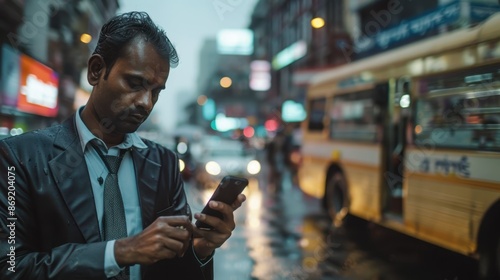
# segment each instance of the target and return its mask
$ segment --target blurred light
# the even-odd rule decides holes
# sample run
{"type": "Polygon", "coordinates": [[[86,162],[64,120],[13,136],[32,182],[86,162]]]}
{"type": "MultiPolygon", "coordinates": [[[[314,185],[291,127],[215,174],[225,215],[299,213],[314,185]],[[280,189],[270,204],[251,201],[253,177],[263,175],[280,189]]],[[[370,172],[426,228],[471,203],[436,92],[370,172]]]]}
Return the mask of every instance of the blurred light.
{"type": "Polygon", "coordinates": [[[179,159],[179,164],[180,172],[182,172],[185,168],[185,162],[181,159],[179,159]]]}
{"type": "Polygon", "coordinates": [[[213,99],[208,98],[202,108],[202,114],[204,119],[207,120],[212,120],[215,118],[216,112],[216,105],[213,99]]]}
{"type": "Polygon", "coordinates": [[[364,72],[360,73],[360,77],[363,82],[369,82],[374,80],[373,73],[369,71],[362,71],[364,72]]]}
{"type": "Polygon", "coordinates": [[[22,128],[12,128],[10,131],[10,135],[13,136],[19,135],[23,133],[24,132],[22,128]]]}
{"type": "Polygon", "coordinates": [[[303,39],[292,44],[281,51],[273,58],[272,63],[272,67],[274,70],[278,70],[298,60],[303,57],[307,54],[307,43],[303,39]]]}
{"type": "Polygon", "coordinates": [[[266,91],[270,89],[271,85],[271,77],[270,73],[271,65],[268,61],[262,60],[255,60],[251,62],[250,67],[251,71],[250,75],[249,84],[250,88],[255,91],[266,91]]]}
{"type": "Polygon", "coordinates": [[[214,121],[211,126],[215,130],[219,131],[224,132],[235,129],[243,128],[247,126],[248,125],[248,121],[244,118],[240,118],[226,117],[227,116],[222,113],[218,113],[220,114],[217,114],[214,121]]]}
{"type": "Polygon", "coordinates": [[[258,187],[258,185],[254,190],[253,185],[249,184],[249,188],[245,189],[250,191],[252,195],[247,195],[248,203],[245,203],[248,205],[247,210],[247,217],[246,221],[250,229],[258,229],[261,224],[262,201],[262,193],[258,187]]]}
{"type": "Polygon", "coordinates": [[[416,125],[414,130],[416,134],[418,134],[422,133],[423,130],[421,125],[416,125]]]}
{"type": "MultiPolygon", "coordinates": [[[[20,54],[20,66],[21,71],[20,76],[20,85],[19,96],[17,104],[17,109],[22,112],[34,114],[47,117],[54,117],[57,115],[59,107],[58,95],[59,81],[59,75],[51,68],[24,54],[20,54]]],[[[60,84],[64,88],[71,85],[64,82],[60,84]]]]}
{"type": "Polygon", "coordinates": [[[403,108],[408,108],[410,105],[410,96],[407,94],[406,94],[402,96],[400,100],[400,106],[403,108]]]}
{"type": "Polygon", "coordinates": [[[217,162],[213,161],[209,161],[205,166],[205,170],[211,175],[215,175],[213,176],[219,175],[221,171],[221,167],[220,166],[217,162]]]}
{"type": "Polygon", "coordinates": [[[197,104],[201,106],[203,106],[207,101],[207,96],[203,95],[200,95],[197,99],[197,104]]]}
{"type": "Polygon", "coordinates": [[[227,77],[224,77],[220,79],[220,86],[224,88],[228,88],[232,85],[232,81],[231,78],[227,77]]]}
{"type": "Polygon", "coordinates": [[[250,75],[249,86],[251,90],[258,91],[266,91],[270,89],[271,87],[271,77],[270,73],[251,73],[250,75]]]}
{"type": "Polygon", "coordinates": [[[83,33],[80,38],[81,42],[87,44],[91,42],[92,40],[92,36],[90,34],[84,33],[83,33]]]}
{"type": "Polygon", "coordinates": [[[324,19],[320,17],[316,17],[311,20],[311,25],[312,27],[317,29],[322,28],[325,24],[325,23],[324,19]]]}
{"type": "Polygon", "coordinates": [[[308,247],[310,243],[309,239],[304,237],[305,238],[303,238],[299,241],[299,245],[303,248],[308,247]]]}
{"type": "Polygon", "coordinates": [[[424,70],[424,63],[423,59],[419,58],[421,59],[417,59],[408,64],[409,72],[413,75],[417,76],[422,74],[424,70]]]}
{"type": "Polygon", "coordinates": [[[185,154],[187,151],[188,147],[186,143],[185,142],[181,142],[177,144],[177,152],[181,154],[185,154]]]}
{"type": "Polygon", "coordinates": [[[7,135],[9,134],[9,130],[8,127],[0,127],[0,135],[7,135]]]}
{"type": "Polygon", "coordinates": [[[254,136],[255,132],[254,128],[250,126],[246,127],[245,127],[243,131],[243,135],[248,138],[250,138],[254,136]]]}
{"type": "Polygon", "coordinates": [[[250,173],[252,175],[258,174],[260,172],[261,168],[261,167],[260,163],[256,160],[253,160],[248,163],[247,168],[248,173],[250,173]]]}
{"type": "Polygon", "coordinates": [[[271,120],[267,120],[264,125],[266,130],[269,131],[276,131],[278,129],[279,125],[277,121],[273,119],[269,119],[271,120]]]}
{"type": "Polygon", "coordinates": [[[254,35],[252,30],[248,29],[225,29],[218,32],[216,40],[217,40],[217,50],[219,54],[242,55],[249,55],[253,53],[253,49],[254,35]]]}
{"type": "Polygon", "coordinates": [[[282,107],[282,119],[286,122],[300,122],[306,119],[307,114],[302,104],[294,101],[292,100],[288,100],[283,102],[282,107]]]}

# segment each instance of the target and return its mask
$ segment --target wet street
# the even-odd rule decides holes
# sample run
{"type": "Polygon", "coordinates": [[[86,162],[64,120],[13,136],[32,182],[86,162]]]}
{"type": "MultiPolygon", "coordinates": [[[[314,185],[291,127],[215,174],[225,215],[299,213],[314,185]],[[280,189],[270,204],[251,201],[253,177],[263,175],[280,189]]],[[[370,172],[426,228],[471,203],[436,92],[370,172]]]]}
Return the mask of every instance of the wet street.
{"type": "MultiPolygon", "coordinates": [[[[251,279],[268,280],[291,279],[371,279],[417,280],[425,279],[448,280],[475,279],[477,264],[472,260],[386,229],[351,218],[349,225],[338,228],[333,227],[329,219],[321,211],[319,201],[303,194],[298,187],[293,185],[289,176],[284,176],[282,191],[275,193],[267,181],[265,172],[258,178],[250,181],[250,186],[246,189],[247,201],[236,213],[237,227],[230,239],[215,254],[215,279],[226,280],[242,280],[251,279]]],[[[199,212],[214,190],[201,190],[190,181],[185,187],[193,210],[199,212]]]]}

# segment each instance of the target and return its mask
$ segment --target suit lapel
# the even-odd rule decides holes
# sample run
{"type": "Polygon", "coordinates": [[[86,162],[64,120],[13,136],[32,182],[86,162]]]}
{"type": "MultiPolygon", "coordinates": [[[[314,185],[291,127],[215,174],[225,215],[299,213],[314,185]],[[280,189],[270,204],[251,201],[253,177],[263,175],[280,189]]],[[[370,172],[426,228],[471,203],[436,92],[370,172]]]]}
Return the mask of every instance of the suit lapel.
{"type": "Polygon", "coordinates": [[[132,148],[132,156],[134,164],[135,173],[138,189],[140,206],[141,206],[143,228],[145,228],[153,222],[155,218],[155,202],[158,186],[158,182],[160,174],[161,165],[147,158],[146,156],[150,149],[140,149],[132,148]]]}
{"type": "Polygon", "coordinates": [[[49,166],[52,172],[55,181],[67,206],[73,217],[83,236],[88,243],[101,241],[98,222],[93,194],[86,163],[74,123],[74,116],[65,122],[55,139],[54,146],[63,151],[49,162],[49,166]]]}

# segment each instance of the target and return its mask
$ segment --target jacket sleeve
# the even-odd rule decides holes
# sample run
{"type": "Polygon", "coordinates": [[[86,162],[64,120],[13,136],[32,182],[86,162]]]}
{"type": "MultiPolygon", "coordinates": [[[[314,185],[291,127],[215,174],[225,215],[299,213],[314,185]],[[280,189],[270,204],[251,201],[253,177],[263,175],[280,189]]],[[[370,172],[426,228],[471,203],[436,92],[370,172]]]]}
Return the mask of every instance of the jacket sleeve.
{"type": "Polygon", "coordinates": [[[0,141],[0,279],[89,279],[105,279],[104,268],[104,254],[106,242],[85,244],[67,243],[44,252],[40,249],[39,228],[45,226],[36,219],[36,214],[32,205],[30,186],[37,183],[31,179],[25,163],[19,161],[6,141],[0,141]]]}
{"type": "MultiPolygon", "coordinates": [[[[164,208],[165,204],[169,206],[169,212],[162,214],[171,215],[188,215],[192,220],[192,214],[187,199],[182,178],[179,167],[179,160],[174,152],[159,146],[161,161],[163,166],[169,168],[163,168],[164,172],[161,173],[159,182],[161,186],[158,193],[156,205],[163,205],[158,208],[164,208]]],[[[168,276],[174,279],[213,280],[213,259],[202,266],[194,255],[192,248],[188,248],[185,255],[181,258],[177,258],[168,260],[164,260],[150,266],[145,266],[143,272],[143,280],[162,279],[168,276]]]]}

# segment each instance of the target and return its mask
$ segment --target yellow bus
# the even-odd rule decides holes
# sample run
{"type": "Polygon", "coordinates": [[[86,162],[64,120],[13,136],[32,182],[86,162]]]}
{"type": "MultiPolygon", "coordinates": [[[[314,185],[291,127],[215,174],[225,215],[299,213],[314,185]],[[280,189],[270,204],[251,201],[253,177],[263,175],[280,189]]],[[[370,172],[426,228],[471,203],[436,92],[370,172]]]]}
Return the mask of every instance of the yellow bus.
{"type": "Polygon", "coordinates": [[[337,224],[348,214],[359,217],[462,254],[478,258],[480,274],[500,278],[500,50],[500,12],[480,25],[443,34],[323,72],[314,77],[308,89],[306,104],[308,116],[303,125],[302,162],[298,174],[300,188],[306,193],[322,199],[324,207],[337,224]]]}

